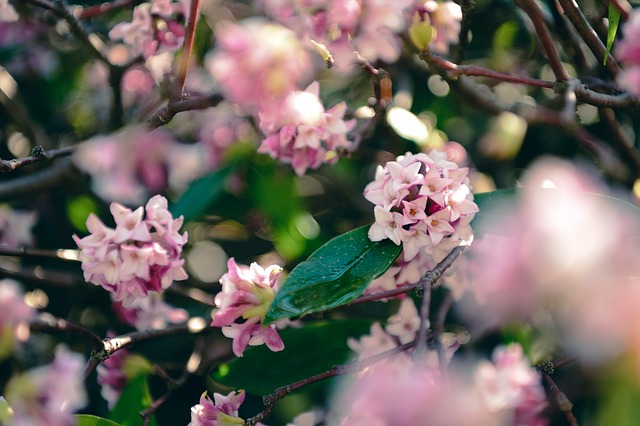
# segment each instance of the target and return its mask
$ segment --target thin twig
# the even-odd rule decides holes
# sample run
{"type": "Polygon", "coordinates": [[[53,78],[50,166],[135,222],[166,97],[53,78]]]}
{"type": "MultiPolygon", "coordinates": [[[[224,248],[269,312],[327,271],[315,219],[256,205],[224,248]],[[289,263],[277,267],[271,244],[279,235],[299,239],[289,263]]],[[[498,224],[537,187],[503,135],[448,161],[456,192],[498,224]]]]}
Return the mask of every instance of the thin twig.
{"type": "Polygon", "coordinates": [[[567,397],[559,388],[549,374],[545,373],[542,373],[542,376],[549,388],[550,392],[559,408],[564,414],[568,421],[571,426],[579,426],[577,420],[572,412],[573,406],[571,402],[567,397]]]}
{"type": "Polygon", "coordinates": [[[93,18],[116,10],[125,9],[143,2],[143,0],[116,0],[112,2],[106,2],[99,5],[92,6],[84,8],[77,19],[81,20],[93,18]]]}
{"type": "Polygon", "coordinates": [[[69,261],[79,261],[79,251],[74,249],[57,249],[53,250],[49,249],[40,249],[32,247],[20,247],[16,248],[0,246],[0,256],[32,257],[55,259],[69,261]]]}
{"type": "Polygon", "coordinates": [[[475,0],[457,0],[456,2],[461,6],[462,18],[460,25],[459,41],[458,44],[455,57],[456,62],[460,62],[464,59],[464,54],[469,43],[469,36],[471,24],[471,13],[475,7],[475,0]]]}
{"type": "Polygon", "coordinates": [[[28,196],[32,197],[34,193],[57,185],[63,182],[72,176],[72,165],[68,158],[64,158],[59,161],[53,163],[51,167],[14,179],[0,183],[0,200],[4,200],[18,196],[28,196]]]}
{"type": "Polygon", "coordinates": [[[39,317],[29,323],[31,331],[44,332],[56,332],[73,334],[85,340],[94,348],[99,348],[102,344],[102,340],[99,336],[89,329],[83,326],[60,318],[56,318],[48,314],[39,317]]]}
{"type": "Polygon", "coordinates": [[[437,350],[438,360],[441,376],[445,383],[448,383],[448,361],[446,355],[446,349],[442,342],[442,336],[444,329],[444,324],[448,313],[453,303],[453,297],[450,291],[447,290],[446,295],[442,301],[437,314],[433,329],[433,338],[437,346],[437,350]]]}
{"type": "MultiPolygon", "coordinates": [[[[606,53],[606,48],[580,9],[575,0],[558,0],[565,14],[580,36],[585,42],[595,56],[599,63],[603,64],[606,53]]],[[[616,76],[621,70],[619,65],[610,53],[604,66],[612,76],[616,76]]]]}
{"type": "Polygon", "coordinates": [[[174,118],[177,113],[187,111],[204,109],[218,105],[224,98],[221,94],[216,93],[206,96],[200,96],[186,97],[183,99],[173,102],[169,102],[165,105],[157,110],[148,120],[148,127],[154,129],[164,125],[170,122],[174,118]]]}
{"type": "Polygon", "coordinates": [[[606,108],[599,108],[599,117],[607,128],[607,134],[611,135],[618,145],[625,153],[627,158],[634,168],[636,177],[640,176],[640,154],[634,146],[634,143],[622,129],[616,118],[615,113],[612,109],[606,108]]]}
{"type": "Polygon", "coordinates": [[[544,51],[549,61],[549,64],[557,80],[566,80],[570,77],[562,64],[560,57],[552,39],[541,12],[537,4],[532,0],[516,0],[520,6],[530,18],[534,26],[536,33],[544,51]]]}
{"type": "Polygon", "coordinates": [[[429,330],[430,324],[429,316],[432,291],[432,286],[428,283],[421,286],[422,300],[419,313],[420,319],[419,327],[417,331],[415,348],[412,355],[414,359],[419,359],[427,352],[427,335],[429,330]]]}
{"type": "Polygon", "coordinates": [[[200,0],[190,0],[189,18],[186,27],[181,59],[176,79],[175,88],[169,101],[174,103],[183,97],[187,74],[193,46],[194,38],[199,11],[200,0]]]}
{"type": "Polygon", "coordinates": [[[56,158],[69,156],[75,151],[76,147],[74,146],[60,148],[44,151],[41,147],[37,147],[32,151],[32,155],[23,158],[8,160],[0,160],[0,172],[11,172],[21,167],[32,164],[50,160],[56,158]]]}

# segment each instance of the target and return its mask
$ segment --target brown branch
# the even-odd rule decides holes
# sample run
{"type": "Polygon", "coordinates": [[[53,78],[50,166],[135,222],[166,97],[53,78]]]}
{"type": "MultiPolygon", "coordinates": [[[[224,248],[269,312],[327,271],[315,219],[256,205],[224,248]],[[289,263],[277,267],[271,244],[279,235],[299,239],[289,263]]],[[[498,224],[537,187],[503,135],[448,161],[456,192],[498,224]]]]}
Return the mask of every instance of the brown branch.
{"type": "Polygon", "coordinates": [[[73,334],[85,340],[94,348],[99,348],[102,344],[102,340],[99,336],[89,329],[79,324],[78,324],[46,314],[47,315],[41,315],[29,323],[31,331],[42,332],[56,332],[73,334]]]}
{"type": "Polygon", "coordinates": [[[71,163],[68,158],[64,158],[54,163],[51,167],[14,179],[0,183],[0,200],[26,195],[31,196],[36,192],[55,186],[63,182],[73,175],[71,172],[73,169],[71,163]]]}
{"type": "Polygon", "coordinates": [[[106,2],[99,5],[92,6],[84,8],[77,19],[83,20],[93,18],[116,10],[125,9],[143,2],[143,0],[116,0],[112,2],[106,2]]]}
{"type": "Polygon", "coordinates": [[[599,108],[599,115],[602,121],[607,128],[608,134],[611,135],[618,145],[626,155],[626,157],[633,166],[635,171],[636,178],[640,175],[640,154],[634,146],[634,142],[624,133],[616,118],[615,113],[612,109],[606,108],[599,108]]]}
{"type": "MultiPolygon", "coordinates": [[[[564,13],[572,24],[580,36],[585,42],[600,64],[603,64],[606,53],[606,48],[580,9],[575,0],[558,0],[562,8],[564,13]]],[[[609,53],[605,66],[611,75],[616,76],[621,70],[619,65],[609,53]]]]}
{"type": "Polygon", "coordinates": [[[40,267],[35,267],[31,268],[14,269],[4,268],[0,268],[0,277],[6,277],[15,278],[20,280],[33,281],[38,283],[64,287],[73,287],[83,283],[81,276],[74,274],[58,271],[45,270],[40,267]]]}
{"type": "Polygon", "coordinates": [[[412,348],[416,342],[410,342],[390,350],[360,361],[352,363],[334,366],[329,370],[324,372],[278,388],[272,393],[263,397],[265,408],[262,412],[255,416],[246,420],[244,424],[247,426],[252,426],[265,419],[270,415],[276,402],[294,391],[314,383],[330,378],[343,375],[356,373],[376,363],[412,348]]]}
{"type": "Polygon", "coordinates": [[[175,88],[170,99],[173,103],[183,98],[187,74],[191,55],[193,47],[194,38],[198,15],[200,0],[190,0],[189,16],[185,32],[185,36],[182,51],[181,61],[179,67],[176,78],[175,88]]]}
{"type": "Polygon", "coordinates": [[[559,388],[549,374],[545,373],[542,373],[542,376],[549,388],[549,390],[559,408],[564,414],[568,421],[571,426],[578,426],[577,420],[573,414],[572,409],[573,409],[573,405],[567,397],[559,388]]]}
{"type": "Polygon", "coordinates": [[[447,316],[453,303],[453,297],[450,291],[448,291],[439,308],[433,330],[433,338],[437,346],[438,361],[441,375],[445,383],[448,383],[448,369],[446,353],[446,349],[442,343],[441,339],[444,329],[444,324],[447,316]]]}
{"type": "Polygon", "coordinates": [[[464,57],[464,54],[469,43],[469,36],[471,24],[471,13],[474,9],[476,5],[474,0],[458,0],[455,2],[460,5],[462,13],[462,17],[459,36],[459,40],[456,52],[455,58],[456,62],[461,62],[464,57]]]}
{"type": "Polygon", "coordinates": [[[43,147],[35,147],[32,151],[32,155],[27,157],[9,160],[0,160],[0,172],[11,172],[21,167],[32,164],[50,160],[55,158],[69,156],[75,151],[76,147],[74,146],[65,147],[46,151],[41,148],[43,147]]]}
{"type": "Polygon", "coordinates": [[[0,246],[0,256],[32,257],[55,259],[69,261],[79,261],[79,251],[74,249],[58,249],[54,250],[44,249],[40,249],[32,247],[19,247],[15,248],[11,247],[0,246]]]}
{"type": "Polygon", "coordinates": [[[549,61],[549,64],[557,80],[566,80],[570,77],[562,64],[560,57],[552,39],[543,17],[542,13],[534,0],[517,0],[517,2],[529,17],[533,23],[536,33],[544,51],[549,61]]]}
{"type": "Polygon", "coordinates": [[[430,323],[429,322],[430,307],[432,291],[432,286],[428,283],[421,286],[422,300],[419,313],[420,321],[416,336],[415,346],[412,355],[414,359],[418,359],[424,356],[427,350],[427,337],[430,323]]]}
{"type": "Polygon", "coordinates": [[[148,127],[154,129],[169,123],[177,113],[186,111],[206,109],[207,108],[217,106],[224,98],[221,94],[216,93],[208,95],[190,97],[187,94],[184,98],[174,102],[170,101],[165,105],[157,110],[148,120],[148,127]]]}

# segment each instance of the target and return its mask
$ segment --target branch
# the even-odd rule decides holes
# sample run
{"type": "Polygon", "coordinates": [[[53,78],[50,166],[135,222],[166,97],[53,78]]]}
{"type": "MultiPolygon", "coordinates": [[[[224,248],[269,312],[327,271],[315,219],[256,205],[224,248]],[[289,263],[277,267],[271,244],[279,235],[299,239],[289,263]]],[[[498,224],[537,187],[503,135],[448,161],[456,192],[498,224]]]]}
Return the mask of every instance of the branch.
{"type": "Polygon", "coordinates": [[[445,383],[448,383],[448,372],[445,348],[442,343],[441,338],[444,328],[444,324],[448,313],[453,303],[453,297],[450,291],[447,291],[446,295],[439,308],[433,330],[433,338],[437,346],[438,361],[441,375],[445,383]]]}
{"type": "Polygon", "coordinates": [[[578,426],[577,420],[572,412],[573,405],[567,397],[559,388],[549,374],[545,373],[541,373],[543,378],[547,384],[552,395],[559,409],[563,412],[571,426],[578,426]]]}
{"type": "Polygon", "coordinates": [[[634,142],[625,134],[616,118],[615,113],[612,109],[604,108],[599,108],[599,115],[602,121],[607,128],[608,132],[613,138],[626,155],[626,157],[634,167],[636,176],[640,176],[640,154],[634,146],[634,142]]]}
{"type": "Polygon", "coordinates": [[[181,60],[177,75],[175,88],[170,99],[171,102],[175,102],[183,98],[184,91],[189,64],[190,59],[193,47],[194,38],[198,15],[200,0],[191,0],[190,2],[189,17],[185,31],[185,35],[182,52],[181,60]]]}
{"type": "Polygon", "coordinates": [[[78,19],[83,20],[88,19],[102,15],[116,10],[125,9],[143,2],[143,0],[116,0],[112,2],[106,2],[99,5],[92,6],[84,8],[78,17],[78,19]]]}
{"type": "Polygon", "coordinates": [[[0,160],[0,172],[11,172],[21,167],[39,162],[48,161],[55,158],[69,156],[75,151],[76,147],[74,146],[65,147],[46,151],[40,146],[36,146],[32,151],[32,155],[27,157],[9,160],[0,160]]]}
{"type": "Polygon", "coordinates": [[[190,97],[187,95],[182,99],[175,101],[170,101],[164,106],[158,109],[153,116],[148,119],[148,124],[149,128],[154,129],[169,123],[177,113],[186,111],[206,109],[207,108],[217,106],[225,98],[220,94],[215,92],[214,94],[190,97]]]}
{"type": "Polygon", "coordinates": [[[73,168],[69,159],[65,158],[60,161],[54,163],[51,167],[25,176],[0,183],[0,200],[26,195],[33,196],[34,193],[57,185],[61,183],[71,176],[73,168]]]}
{"type": "Polygon", "coordinates": [[[41,314],[39,318],[35,319],[29,324],[32,331],[45,332],[56,332],[73,334],[88,342],[94,349],[102,346],[102,340],[99,336],[89,329],[81,325],[62,319],[54,317],[48,314],[41,314]]]}
{"type": "Polygon", "coordinates": [[[255,416],[246,420],[244,424],[247,426],[252,426],[265,419],[270,415],[276,402],[294,391],[319,381],[338,376],[356,373],[380,361],[388,358],[412,348],[416,342],[410,342],[408,343],[358,362],[334,366],[329,370],[324,372],[278,388],[272,393],[263,397],[265,408],[262,412],[255,416]]]}
{"type": "Polygon", "coordinates": [[[32,257],[55,259],[69,261],[79,261],[79,251],[74,249],[57,249],[55,250],[41,249],[30,247],[20,247],[16,248],[0,246],[0,256],[32,257]]]}
{"type": "Polygon", "coordinates": [[[464,56],[464,54],[469,43],[469,35],[471,24],[471,13],[474,9],[476,5],[474,0],[455,0],[460,5],[462,13],[462,17],[459,36],[459,40],[455,57],[457,62],[461,62],[464,56]]]}
{"type": "MultiPolygon", "coordinates": [[[[603,64],[606,53],[606,48],[574,0],[558,0],[565,14],[576,30],[581,37],[595,56],[598,62],[603,64]]],[[[605,66],[611,75],[616,76],[621,70],[619,65],[609,53],[605,66]]]]}
{"type": "Polygon", "coordinates": [[[414,359],[418,359],[424,356],[427,350],[427,336],[429,328],[429,315],[431,299],[432,286],[428,283],[420,287],[422,291],[422,301],[419,314],[420,318],[420,321],[416,336],[415,347],[412,355],[414,359]]]}
{"type": "Polygon", "coordinates": [[[534,26],[537,35],[546,54],[549,61],[549,64],[557,80],[567,80],[569,76],[561,62],[561,60],[552,39],[541,12],[534,0],[516,0],[520,6],[530,18],[534,26]]]}

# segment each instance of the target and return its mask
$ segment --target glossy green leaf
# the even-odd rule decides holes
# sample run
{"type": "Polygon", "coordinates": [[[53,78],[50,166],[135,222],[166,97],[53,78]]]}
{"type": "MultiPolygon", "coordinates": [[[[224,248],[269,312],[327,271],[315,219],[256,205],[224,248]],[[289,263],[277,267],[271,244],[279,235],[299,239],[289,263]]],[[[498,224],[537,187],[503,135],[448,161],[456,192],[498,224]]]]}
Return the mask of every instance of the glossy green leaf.
{"type": "Polygon", "coordinates": [[[609,25],[607,37],[606,53],[604,57],[603,63],[606,65],[608,58],[610,52],[614,42],[619,25],[620,17],[620,11],[615,7],[613,3],[609,3],[609,15],[608,17],[609,25]]]}
{"type": "Polygon", "coordinates": [[[225,181],[234,169],[231,165],[219,169],[192,182],[180,199],[170,206],[170,210],[174,217],[184,216],[185,222],[196,219],[205,214],[207,210],[224,191],[225,181]]]}
{"type": "MultiPolygon", "coordinates": [[[[122,426],[142,426],[143,420],[140,413],[151,405],[152,400],[147,382],[148,378],[148,374],[139,374],[127,384],[114,408],[110,414],[110,419],[118,423],[122,426]]],[[[157,425],[152,415],[149,425],[153,426],[157,425]]]]}
{"type": "Polygon", "coordinates": [[[371,281],[385,272],[399,255],[401,248],[389,240],[374,242],[370,241],[367,235],[369,226],[365,226],[346,233],[331,240],[317,250],[306,260],[293,269],[276,295],[264,320],[266,324],[285,318],[297,317],[310,313],[324,311],[346,304],[361,295],[371,281]]]}
{"type": "Polygon", "coordinates": [[[270,393],[277,388],[328,370],[337,365],[345,363],[352,353],[347,345],[347,338],[361,336],[369,331],[371,322],[360,320],[317,323],[300,328],[293,328],[279,331],[286,348],[280,352],[272,352],[265,346],[250,347],[244,353],[243,357],[235,359],[228,363],[216,367],[211,373],[212,380],[235,389],[242,389],[251,394],[262,395],[270,393]]]}
{"type": "Polygon", "coordinates": [[[108,419],[103,418],[91,415],[83,414],[79,415],[74,416],[76,420],[75,426],[121,426],[120,424],[108,419]]]}

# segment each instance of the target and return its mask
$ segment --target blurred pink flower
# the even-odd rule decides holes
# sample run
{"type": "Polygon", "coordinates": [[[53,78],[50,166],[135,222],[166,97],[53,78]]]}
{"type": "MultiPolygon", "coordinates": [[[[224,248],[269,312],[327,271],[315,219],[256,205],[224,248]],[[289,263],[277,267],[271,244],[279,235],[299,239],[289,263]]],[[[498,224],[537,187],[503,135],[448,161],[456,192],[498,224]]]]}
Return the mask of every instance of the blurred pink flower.
{"type": "Polygon", "coordinates": [[[18,20],[19,16],[15,10],[15,8],[10,4],[9,4],[8,0],[0,0],[0,22],[14,22],[18,20]]]}
{"type": "Polygon", "coordinates": [[[303,175],[308,168],[315,169],[325,163],[332,164],[338,160],[338,151],[343,150],[348,150],[352,144],[345,136],[355,126],[355,120],[343,121],[346,105],[343,101],[325,112],[324,108],[319,98],[319,84],[315,81],[304,91],[295,91],[290,93],[278,107],[260,112],[260,127],[267,135],[257,152],[267,153],[273,158],[285,163],[290,163],[297,175],[303,175]]]}
{"type": "Polygon", "coordinates": [[[230,426],[239,425],[245,423],[242,419],[238,417],[238,411],[245,398],[245,394],[243,390],[231,392],[226,396],[214,392],[214,402],[203,392],[199,403],[191,408],[191,421],[187,426],[230,426]]]}
{"type": "Polygon", "coordinates": [[[112,135],[95,137],[80,144],[73,156],[74,165],[92,176],[92,187],[97,194],[104,199],[130,204],[139,204],[152,193],[163,192],[168,186],[180,189],[202,172],[205,165],[198,146],[178,143],[172,134],[167,131],[158,129],[150,132],[143,127],[133,127],[112,135]]]}
{"type": "Polygon", "coordinates": [[[248,113],[256,114],[258,110],[267,110],[296,88],[298,83],[304,80],[309,71],[309,57],[294,32],[279,25],[256,18],[251,18],[237,23],[225,22],[218,26],[216,32],[217,47],[207,61],[208,70],[219,83],[227,98],[237,103],[248,113]]]}
{"type": "Polygon", "coordinates": [[[137,299],[134,304],[128,307],[124,307],[122,302],[114,301],[113,308],[118,316],[123,322],[132,326],[139,330],[162,329],[166,327],[169,323],[176,324],[185,322],[189,317],[188,313],[185,309],[176,308],[164,302],[162,294],[156,293],[151,293],[145,298],[137,299]]]}
{"type": "Polygon", "coordinates": [[[14,210],[4,205],[0,207],[0,245],[8,246],[15,248],[27,245],[33,245],[33,240],[32,229],[37,220],[37,216],[35,212],[30,212],[14,210]]]}
{"type": "Polygon", "coordinates": [[[615,52],[616,59],[622,62],[626,65],[623,71],[618,74],[617,79],[618,85],[636,97],[640,96],[640,11],[636,9],[632,11],[628,20],[622,25],[621,30],[623,36],[622,40],[618,42],[615,52]]]}
{"type": "Polygon", "coordinates": [[[112,203],[111,210],[116,222],[116,229],[107,228],[95,215],[90,214],[86,225],[91,234],[81,239],[74,235],[73,239],[81,250],[80,256],[86,281],[101,286],[110,292],[114,301],[121,302],[124,307],[131,308],[141,299],[148,297],[151,292],[161,293],[175,280],[183,280],[188,277],[182,266],[185,260],[180,259],[182,248],[187,239],[187,233],[180,235],[178,231],[182,224],[183,218],[174,219],[168,210],[167,200],[158,194],[150,199],[146,206],[147,218],[142,220],[142,206],[134,212],[116,203],[112,203]]]}
{"type": "Polygon", "coordinates": [[[5,396],[13,411],[13,416],[8,425],[13,426],[71,426],[75,424],[73,413],[87,404],[87,398],[83,383],[83,375],[84,361],[81,355],[69,351],[63,346],[58,346],[55,353],[55,358],[51,364],[33,369],[22,374],[12,377],[5,389],[5,396]]]}
{"type": "Polygon", "coordinates": [[[16,339],[25,340],[29,334],[29,329],[28,325],[31,320],[35,318],[36,313],[35,309],[26,304],[22,290],[18,282],[11,279],[2,279],[0,282],[0,360],[11,353],[16,339]]]}
{"type": "Polygon", "coordinates": [[[217,307],[213,315],[212,326],[221,327],[224,335],[233,339],[233,351],[236,356],[241,356],[248,345],[259,345],[264,343],[273,351],[279,351],[284,349],[284,345],[274,325],[264,326],[260,323],[268,311],[278,289],[277,279],[283,268],[273,264],[265,269],[253,262],[249,267],[236,264],[235,259],[231,258],[227,262],[229,271],[219,279],[223,290],[216,295],[215,302],[217,307]],[[242,323],[235,322],[241,318],[246,321],[242,323]]]}
{"type": "Polygon", "coordinates": [[[428,15],[428,20],[435,31],[434,35],[428,47],[432,52],[440,54],[448,54],[450,45],[458,42],[462,17],[462,11],[460,6],[452,1],[442,1],[428,0],[418,5],[417,12],[424,17],[428,15]]]}

